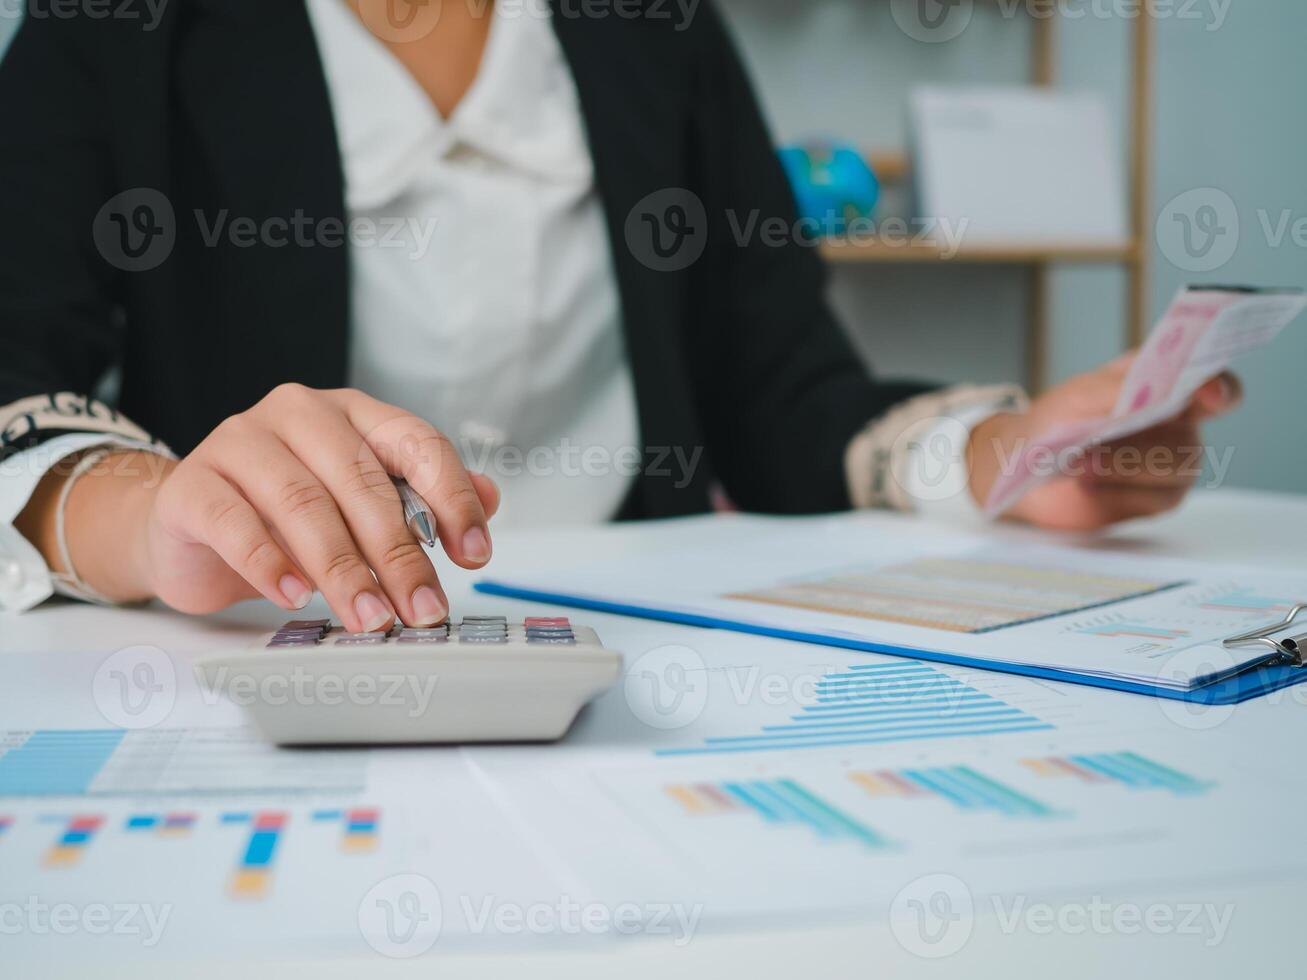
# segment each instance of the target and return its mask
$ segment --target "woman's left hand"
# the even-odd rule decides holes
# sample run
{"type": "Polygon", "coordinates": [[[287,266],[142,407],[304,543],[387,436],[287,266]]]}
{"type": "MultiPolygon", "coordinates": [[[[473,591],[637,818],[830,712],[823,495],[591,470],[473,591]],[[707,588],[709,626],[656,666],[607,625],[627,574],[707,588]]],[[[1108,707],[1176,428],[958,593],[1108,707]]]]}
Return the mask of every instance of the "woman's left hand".
{"type": "MultiPolygon", "coordinates": [[[[1066,475],[1058,476],[1024,494],[1004,515],[1050,529],[1081,530],[1097,529],[1126,519],[1155,515],[1177,507],[1200,475],[1207,454],[1201,439],[1201,423],[1234,410],[1243,398],[1239,379],[1227,371],[1198,388],[1183,411],[1154,427],[1089,450],[1066,475]]],[[[1130,353],[1094,371],[1072,378],[1036,399],[1025,413],[996,415],[976,426],[971,435],[968,453],[971,493],[982,505],[1005,463],[1014,459],[1021,447],[1055,427],[1110,414],[1134,357],[1130,353]]]]}

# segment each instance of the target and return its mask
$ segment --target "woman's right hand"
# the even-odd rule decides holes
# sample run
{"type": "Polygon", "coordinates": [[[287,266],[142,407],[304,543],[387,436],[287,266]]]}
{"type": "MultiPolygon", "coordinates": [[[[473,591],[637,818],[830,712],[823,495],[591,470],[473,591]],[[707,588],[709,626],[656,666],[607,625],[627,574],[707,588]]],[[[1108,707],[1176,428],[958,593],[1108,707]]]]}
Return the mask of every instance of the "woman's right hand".
{"type": "Polygon", "coordinates": [[[398,616],[408,626],[436,625],[447,617],[448,602],[431,561],[406,525],[391,474],[404,477],[434,510],[442,549],[462,568],[480,568],[492,557],[487,522],[498,506],[498,490],[488,477],[467,472],[451,442],[425,421],[355,390],[315,390],[289,383],[278,387],[250,410],[224,420],[188,457],[166,465],[161,481],[155,466],[153,486],[114,474],[113,458],[76,482],[69,497],[66,526],[72,562],[85,582],[113,599],[156,597],[182,612],[207,613],[259,594],[287,610],[301,609],[318,590],[348,631],[384,628],[398,616]]]}

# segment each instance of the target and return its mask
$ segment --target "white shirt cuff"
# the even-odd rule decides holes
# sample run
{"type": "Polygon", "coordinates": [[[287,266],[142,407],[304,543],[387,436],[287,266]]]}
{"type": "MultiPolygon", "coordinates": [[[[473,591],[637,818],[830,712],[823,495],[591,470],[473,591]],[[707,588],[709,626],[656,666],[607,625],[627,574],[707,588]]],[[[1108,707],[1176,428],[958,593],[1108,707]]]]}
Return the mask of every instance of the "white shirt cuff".
{"type": "Polygon", "coordinates": [[[879,507],[914,512],[933,518],[975,519],[984,514],[970,493],[967,449],[973,428],[996,413],[1025,410],[1026,396],[1017,386],[958,386],[924,394],[897,405],[882,417],[875,420],[853,439],[846,453],[846,467],[851,499],[857,508],[879,507]]]}
{"type": "Polygon", "coordinates": [[[59,462],[69,456],[92,448],[106,446],[143,451],[171,457],[171,453],[158,444],[97,432],[65,434],[0,460],[0,612],[22,612],[43,602],[56,592],[81,598],[80,594],[65,589],[55,578],[40,552],[13,526],[16,518],[26,506],[41,479],[59,462]]]}

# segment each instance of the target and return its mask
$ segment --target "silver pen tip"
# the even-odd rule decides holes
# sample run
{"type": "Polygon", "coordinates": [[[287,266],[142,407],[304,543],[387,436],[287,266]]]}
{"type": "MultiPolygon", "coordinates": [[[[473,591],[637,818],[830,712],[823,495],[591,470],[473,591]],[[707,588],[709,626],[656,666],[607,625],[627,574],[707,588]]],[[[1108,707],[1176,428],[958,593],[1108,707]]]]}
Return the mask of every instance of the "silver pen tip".
{"type": "Polygon", "coordinates": [[[428,547],[435,547],[437,542],[433,524],[426,514],[416,513],[409,517],[408,525],[413,534],[428,547]]]}

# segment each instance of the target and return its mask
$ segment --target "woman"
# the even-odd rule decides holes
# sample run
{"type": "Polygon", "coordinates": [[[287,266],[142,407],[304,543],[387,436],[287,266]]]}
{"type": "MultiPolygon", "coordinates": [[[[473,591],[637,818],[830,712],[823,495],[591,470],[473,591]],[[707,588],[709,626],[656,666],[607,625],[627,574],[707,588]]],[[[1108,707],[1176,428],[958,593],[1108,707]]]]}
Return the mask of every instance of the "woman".
{"type": "MultiPolygon", "coordinates": [[[[786,512],[915,505],[910,446],[943,442],[964,500],[982,499],[1007,452],[1048,425],[1104,413],[1114,401],[1124,361],[1071,381],[1027,406],[1008,390],[931,387],[870,379],[823,303],[821,266],[813,250],[740,233],[778,216],[793,226],[793,206],[751,89],[712,5],[383,0],[177,0],[152,23],[89,16],[35,3],[0,69],[0,390],[4,461],[0,494],[0,560],[8,569],[0,603],[23,609],[58,591],[113,602],[156,597],[182,611],[207,612],[256,594],[295,610],[319,590],[348,630],[442,621],[448,605],[430,561],[406,528],[390,475],[406,477],[435,510],[442,548],[460,567],[479,568],[492,557],[488,522],[500,503],[496,481],[465,468],[464,458],[489,460],[515,519],[587,521],[703,512],[716,485],[743,509],[786,512]],[[120,416],[89,397],[112,365],[121,365],[120,416]],[[512,468],[504,460],[545,448],[550,463],[512,468]],[[590,455],[590,468],[564,466],[566,446],[590,455]]],[[[1061,480],[1028,494],[1010,514],[1045,526],[1091,527],[1176,506],[1194,474],[1110,472],[1061,480]]],[[[1202,388],[1186,414],[1133,440],[1144,448],[1193,445],[1201,418],[1229,409],[1239,396],[1232,378],[1202,388]]]]}

